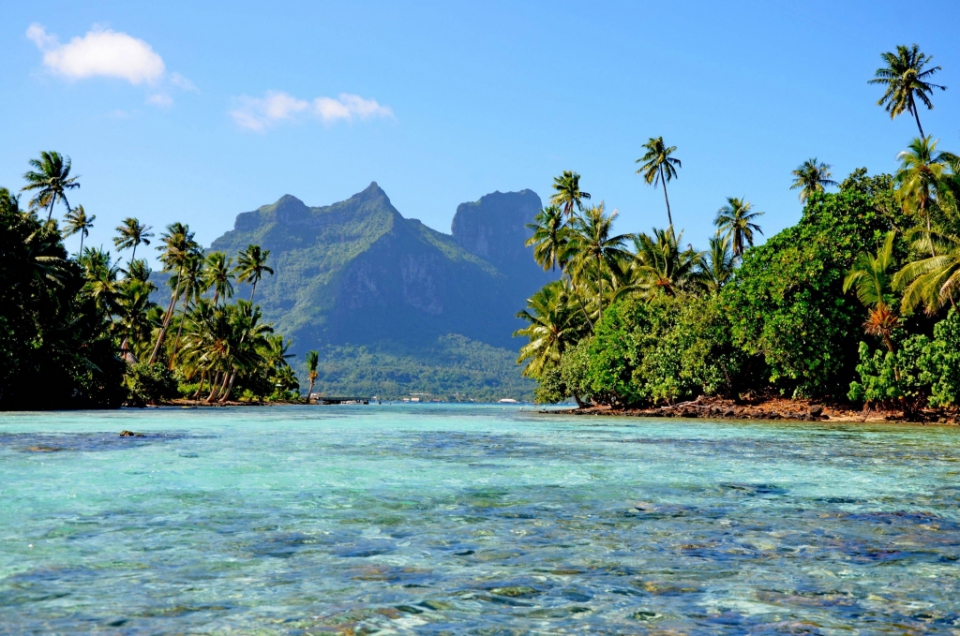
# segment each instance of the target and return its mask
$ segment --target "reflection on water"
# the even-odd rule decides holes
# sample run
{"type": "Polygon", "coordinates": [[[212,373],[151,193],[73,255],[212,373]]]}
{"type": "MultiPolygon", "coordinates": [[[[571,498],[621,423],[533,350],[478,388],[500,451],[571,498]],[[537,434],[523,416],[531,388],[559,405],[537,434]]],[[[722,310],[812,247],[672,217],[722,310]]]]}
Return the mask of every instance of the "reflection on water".
{"type": "Polygon", "coordinates": [[[949,633],[960,628],[960,485],[960,430],[954,428],[638,421],[544,416],[510,407],[371,406],[359,407],[180,410],[0,416],[0,632],[161,633],[171,632],[520,634],[525,633],[701,633],[828,634],[855,628],[864,633],[949,633]],[[145,433],[143,437],[118,437],[122,429],[145,433]]]}

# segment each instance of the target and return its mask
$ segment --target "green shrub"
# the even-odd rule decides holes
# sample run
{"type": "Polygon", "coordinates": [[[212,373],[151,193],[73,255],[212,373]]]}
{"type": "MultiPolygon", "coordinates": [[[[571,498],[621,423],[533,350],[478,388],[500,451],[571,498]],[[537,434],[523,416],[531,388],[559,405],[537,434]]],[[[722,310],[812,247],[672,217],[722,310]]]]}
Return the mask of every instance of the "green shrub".
{"type": "Polygon", "coordinates": [[[145,363],[139,363],[130,367],[128,382],[130,394],[130,401],[135,404],[156,404],[174,399],[180,396],[177,382],[172,372],[162,363],[149,364],[145,363]]]}
{"type": "Polygon", "coordinates": [[[934,338],[919,361],[925,378],[931,386],[929,402],[931,406],[952,407],[960,405],[960,313],[955,309],[951,309],[946,318],[934,326],[934,338]]]}

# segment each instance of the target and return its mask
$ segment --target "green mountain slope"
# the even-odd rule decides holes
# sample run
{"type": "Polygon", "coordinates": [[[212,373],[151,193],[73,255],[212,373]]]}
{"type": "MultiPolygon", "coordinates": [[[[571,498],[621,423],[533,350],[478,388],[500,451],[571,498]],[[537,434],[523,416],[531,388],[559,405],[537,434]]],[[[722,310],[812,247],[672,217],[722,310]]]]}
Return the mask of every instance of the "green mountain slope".
{"type": "Polygon", "coordinates": [[[321,377],[314,391],[398,396],[416,392],[483,398],[528,396],[533,386],[521,378],[514,362],[517,346],[510,334],[519,326],[515,316],[527,297],[549,278],[536,267],[522,243],[530,231],[524,227],[540,206],[539,197],[531,191],[489,194],[478,202],[461,205],[453,222],[454,235],[445,235],[400,214],[376,183],[345,201],[322,207],[310,207],[288,194],[275,203],[237,216],[234,229],[214,241],[211,248],[233,254],[254,242],[271,251],[270,262],[277,274],[262,279],[255,293],[267,319],[293,340],[293,351],[299,355],[314,347],[322,352],[321,377]]]}

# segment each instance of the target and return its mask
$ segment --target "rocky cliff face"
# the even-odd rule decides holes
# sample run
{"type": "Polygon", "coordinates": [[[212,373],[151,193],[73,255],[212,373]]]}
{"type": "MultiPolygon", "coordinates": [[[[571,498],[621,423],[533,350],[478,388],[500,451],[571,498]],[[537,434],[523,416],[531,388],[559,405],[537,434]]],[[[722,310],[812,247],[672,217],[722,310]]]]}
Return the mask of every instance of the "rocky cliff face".
{"type": "Polygon", "coordinates": [[[538,268],[533,262],[531,249],[524,246],[525,241],[532,235],[532,231],[525,226],[532,222],[542,205],[539,196],[530,189],[517,192],[502,193],[498,191],[481,197],[478,201],[460,204],[452,222],[452,235],[454,240],[466,250],[482,258],[503,272],[513,276],[521,275],[525,277],[535,275],[538,268]]]}

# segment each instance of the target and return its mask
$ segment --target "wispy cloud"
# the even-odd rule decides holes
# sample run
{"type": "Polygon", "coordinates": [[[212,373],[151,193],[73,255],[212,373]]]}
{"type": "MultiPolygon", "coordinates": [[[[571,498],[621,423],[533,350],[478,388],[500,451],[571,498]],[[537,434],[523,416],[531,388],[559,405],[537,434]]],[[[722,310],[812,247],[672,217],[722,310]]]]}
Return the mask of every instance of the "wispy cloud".
{"type": "Polygon", "coordinates": [[[325,97],[317,97],[310,101],[298,98],[281,91],[267,91],[263,97],[258,98],[243,96],[235,99],[236,107],[230,111],[230,115],[239,127],[258,132],[263,132],[279,123],[298,120],[306,117],[316,119],[328,124],[340,121],[368,120],[375,118],[395,118],[392,109],[373,100],[342,92],[337,98],[325,97]]]}
{"type": "Polygon", "coordinates": [[[173,102],[169,88],[174,87],[186,90],[197,90],[192,82],[178,73],[168,73],[162,57],[145,41],[123,33],[96,26],[81,37],[75,37],[68,43],[62,45],[56,35],[48,34],[42,25],[34,23],[27,29],[26,34],[42,53],[44,67],[54,74],[73,81],[97,77],[105,77],[123,80],[133,85],[150,87],[151,92],[146,101],[151,104],[164,107],[170,106],[173,102]]]}

